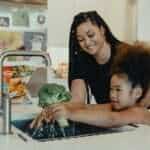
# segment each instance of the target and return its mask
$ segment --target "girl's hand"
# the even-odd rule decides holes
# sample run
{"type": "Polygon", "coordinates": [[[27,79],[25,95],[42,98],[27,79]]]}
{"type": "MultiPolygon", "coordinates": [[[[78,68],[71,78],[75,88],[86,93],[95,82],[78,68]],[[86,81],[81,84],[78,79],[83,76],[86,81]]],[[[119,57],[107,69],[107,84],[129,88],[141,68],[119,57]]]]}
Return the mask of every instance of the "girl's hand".
{"type": "Polygon", "coordinates": [[[31,129],[34,128],[40,128],[38,127],[42,126],[43,122],[51,122],[60,118],[69,119],[70,119],[70,114],[75,110],[80,108],[84,108],[85,106],[86,105],[75,103],[70,103],[66,102],[68,103],[64,103],[54,104],[49,106],[43,109],[41,113],[33,120],[29,126],[31,129]]]}
{"type": "Polygon", "coordinates": [[[68,104],[62,103],[60,104],[55,104],[51,106],[51,110],[53,114],[53,120],[56,120],[60,118],[69,119],[69,115],[71,112],[71,111],[67,105],[68,104]]]}
{"type": "Polygon", "coordinates": [[[30,129],[34,128],[38,128],[42,126],[43,124],[43,122],[47,122],[47,123],[52,121],[52,112],[50,108],[51,107],[47,107],[45,108],[44,108],[40,114],[33,120],[29,126],[29,128],[32,128],[30,129]]]}

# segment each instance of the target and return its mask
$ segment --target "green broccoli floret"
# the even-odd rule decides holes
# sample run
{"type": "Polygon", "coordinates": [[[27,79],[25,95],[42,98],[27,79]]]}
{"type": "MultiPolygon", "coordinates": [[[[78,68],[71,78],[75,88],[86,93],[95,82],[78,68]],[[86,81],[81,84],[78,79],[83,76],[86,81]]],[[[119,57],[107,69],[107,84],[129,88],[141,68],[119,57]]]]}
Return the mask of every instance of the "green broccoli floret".
{"type": "Polygon", "coordinates": [[[71,96],[69,92],[67,91],[66,90],[64,86],[62,85],[61,85],[54,83],[47,83],[43,85],[40,89],[38,93],[39,99],[39,106],[44,107],[45,107],[52,104],[63,102],[69,101],[71,98],[71,96]]]}
{"type": "MultiPolygon", "coordinates": [[[[61,85],[54,83],[46,83],[48,84],[44,84],[40,89],[38,93],[39,99],[39,106],[43,107],[43,108],[52,104],[63,102],[69,101],[71,98],[71,96],[69,92],[67,91],[66,90],[64,86],[62,85],[61,85]]],[[[59,118],[58,120],[57,118],[57,121],[61,127],[67,127],[69,125],[67,120],[63,118],[59,118]]]]}

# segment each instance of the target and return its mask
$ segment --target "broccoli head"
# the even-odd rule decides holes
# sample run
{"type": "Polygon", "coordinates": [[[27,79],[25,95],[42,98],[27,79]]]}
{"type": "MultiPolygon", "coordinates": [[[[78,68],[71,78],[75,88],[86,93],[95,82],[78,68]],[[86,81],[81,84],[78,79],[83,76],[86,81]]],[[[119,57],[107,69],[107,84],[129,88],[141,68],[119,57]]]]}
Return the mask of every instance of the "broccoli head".
{"type": "Polygon", "coordinates": [[[69,92],[67,91],[66,90],[64,86],[62,85],[61,85],[54,83],[47,83],[43,85],[40,89],[38,93],[39,99],[39,106],[44,107],[45,107],[52,104],[63,102],[69,101],[71,98],[71,96],[69,92]]]}

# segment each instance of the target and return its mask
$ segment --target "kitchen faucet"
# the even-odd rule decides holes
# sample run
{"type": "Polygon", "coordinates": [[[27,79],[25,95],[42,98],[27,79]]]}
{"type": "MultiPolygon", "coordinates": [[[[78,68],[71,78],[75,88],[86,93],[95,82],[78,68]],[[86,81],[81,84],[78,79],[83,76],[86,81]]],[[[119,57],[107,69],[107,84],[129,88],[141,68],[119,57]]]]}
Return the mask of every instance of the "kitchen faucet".
{"type": "Polygon", "coordinates": [[[42,57],[45,61],[45,63],[47,67],[51,65],[51,61],[49,56],[46,52],[38,51],[22,51],[20,50],[16,51],[12,50],[10,51],[4,51],[0,52],[0,85],[1,97],[0,102],[1,100],[1,105],[2,109],[0,113],[2,115],[3,119],[3,133],[6,134],[10,134],[11,132],[11,101],[9,97],[9,93],[8,90],[4,90],[3,72],[4,61],[7,57],[12,56],[27,56],[38,57],[42,57]]]}

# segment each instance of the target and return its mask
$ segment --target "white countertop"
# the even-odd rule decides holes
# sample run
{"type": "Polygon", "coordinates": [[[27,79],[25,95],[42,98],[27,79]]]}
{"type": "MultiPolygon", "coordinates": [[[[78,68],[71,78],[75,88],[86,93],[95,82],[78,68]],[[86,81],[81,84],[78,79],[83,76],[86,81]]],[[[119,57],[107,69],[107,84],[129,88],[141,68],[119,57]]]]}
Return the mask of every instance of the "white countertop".
{"type": "MultiPolygon", "coordinates": [[[[0,149],[3,150],[8,150],[12,149],[17,150],[25,150],[29,149],[34,150],[42,150],[40,149],[49,150],[85,150],[98,150],[102,149],[107,150],[137,150],[149,150],[150,148],[150,128],[149,126],[139,125],[139,127],[137,128],[133,128],[132,126],[132,130],[119,133],[114,133],[97,135],[85,137],[75,138],[65,139],[53,141],[42,142],[38,142],[24,135],[25,138],[27,138],[27,141],[25,141],[21,138],[18,136],[19,130],[13,127],[12,126],[12,130],[13,134],[9,135],[3,135],[2,132],[2,118],[0,118],[0,149]]],[[[15,118],[22,117],[21,114],[17,116],[20,112],[24,112],[25,116],[33,116],[40,110],[35,107],[36,106],[28,105],[17,105],[12,107],[16,114],[12,116],[15,118]]],[[[125,130],[129,128],[128,126],[124,127],[125,130]]]]}

